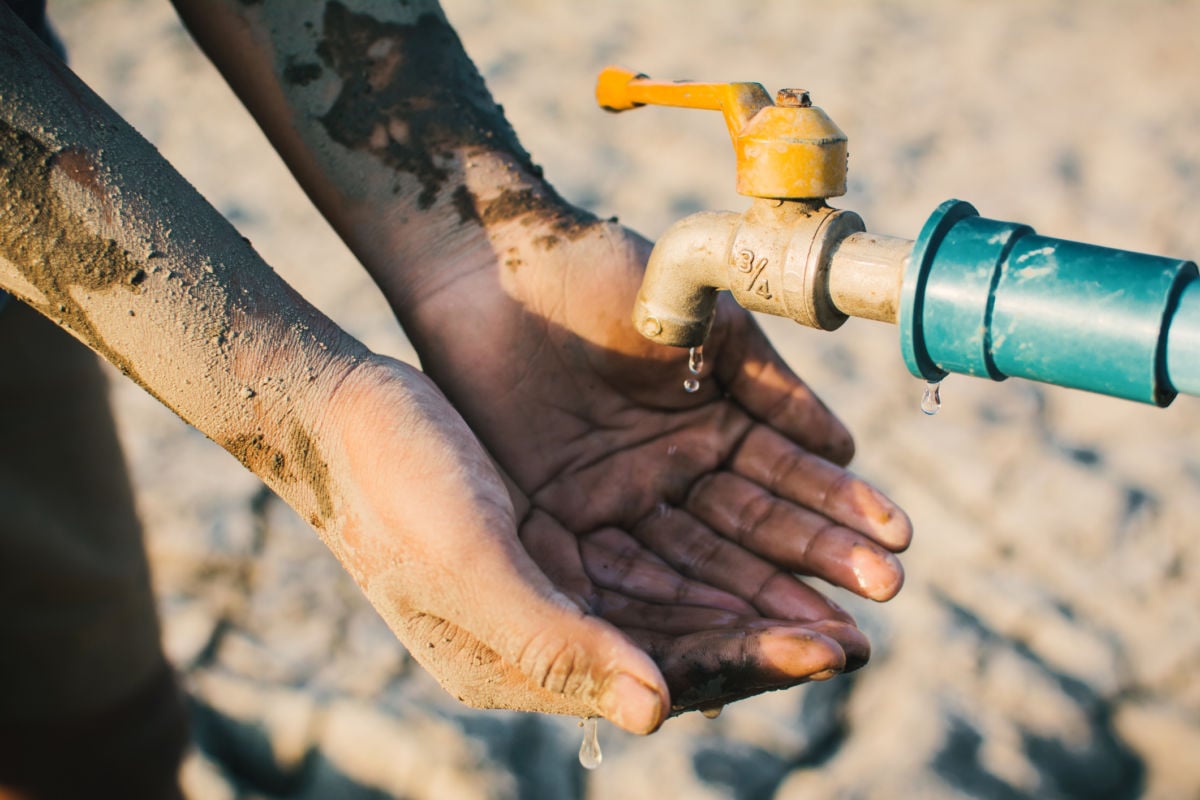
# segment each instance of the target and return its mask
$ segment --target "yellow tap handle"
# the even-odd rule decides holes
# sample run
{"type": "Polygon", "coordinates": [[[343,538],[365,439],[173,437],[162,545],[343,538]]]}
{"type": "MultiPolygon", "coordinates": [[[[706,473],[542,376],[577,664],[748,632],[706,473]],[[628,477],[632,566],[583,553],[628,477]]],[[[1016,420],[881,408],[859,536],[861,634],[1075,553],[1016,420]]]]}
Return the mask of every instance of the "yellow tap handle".
{"type": "Polygon", "coordinates": [[[626,69],[610,66],[600,72],[595,93],[599,106],[616,113],[648,104],[722,111],[732,141],[737,162],[737,192],[748,196],[785,199],[822,199],[846,193],[846,136],[821,109],[813,107],[806,91],[786,88],[779,93],[777,104],[759,83],[712,83],[659,81],[626,69]]]}
{"type": "Polygon", "coordinates": [[[645,75],[615,66],[609,66],[602,70],[597,79],[596,97],[600,107],[613,112],[630,110],[643,105],[658,105],[723,111],[731,137],[735,137],[761,108],[773,105],[771,97],[759,83],[707,83],[687,81],[668,81],[654,80],[645,75]]]}

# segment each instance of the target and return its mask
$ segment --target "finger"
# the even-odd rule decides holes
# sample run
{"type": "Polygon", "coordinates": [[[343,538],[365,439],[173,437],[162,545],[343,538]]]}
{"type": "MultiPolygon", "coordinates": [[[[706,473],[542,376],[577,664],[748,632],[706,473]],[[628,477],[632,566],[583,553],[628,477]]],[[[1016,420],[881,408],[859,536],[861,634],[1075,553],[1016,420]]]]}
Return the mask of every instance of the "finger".
{"type": "Polygon", "coordinates": [[[529,516],[519,529],[519,537],[532,559],[558,589],[585,610],[592,609],[597,601],[597,591],[583,565],[578,538],[544,513],[536,513],[529,516]]]}
{"type": "Polygon", "coordinates": [[[865,633],[855,625],[832,620],[825,620],[807,624],[807,628],[821,633],[837,642],[842,647],[845,657],[843,673],[855,671],[865,665],[869,660],[871,652],[870,642],[865,633]]]}
{"type": "MultiPolygon", "coordinates": [[[[461,550],[456,554],[455,573],[429,577],[425,582],[438,587],[437,596],[425,598],[423,609],[401,608],[395,610],[408,619],[451,620],[468,635],[465,640],[476,642],[521,676],[528,704],[536,702],[541,710],[602,715],[627,731],[645,734],[657,728],[666,716],[668,699],[666,683],[650,657],[610,623],[586,613],[557,589],[515,537],[499,536],[475,539],[470,550],[461,550]]],[[[410,593],[414,565],[398,564],[393,575],[386,572],[374,576],[366,592],[377,608],[388,608],[392,599],[410,593]],[[400,580],[410,581],[406,587],[389,585],[400,580]]],[[[558,522],[536,509],[522,524],[527,536],[540,541],[553,540],[558,522]]],[[[501,694],[512,689],[489,684],[471,687],[474,694],[501,694]]],[[[467,658],[459,660],[458,671],[478,672],[467,658]]]]}
{"type": "Polygon", "coordinates": [[[633,529],[632,535],[681,574],[731,593],[746,601],[765,617],[791,621],[841,620],[853,624],[852,617],[835,603],[792,575],[712,530],[684,509],[671,509],[665,514],[656,513],[647,517],[633,529]]]}
{"type": "MultiPolygon", "coordinates": [[[[800,627],[807,631],[818,633],[836,642],[842,649],[845,659],[841,672],[849,672],[859,669],[869,661],[871,649],[869,641],[865,633],[854,624],[835,620],[822,620],[805,624],[801,626],[791,625],[783,621],[764,618],[747,619],[742,617],[731,626],[727,626],[727,630],[731,631],[739,629],[747,633],[759,631],[776,631],[800,627]]],[[[694,631],[700,633],[705,631],[694,631]]]]}
{"type": "Polygon", "coordinates": [[[868,598],[880,601],[891,599],[903,584],[903,570],[897,557],[863,535],[810,510],[799,507],[770,493],[757,484],[729,472],[718,472],[701,480],[689,496],[686,506],[696,517],[740,545],[787,570],[816,576],[868,598]]]}
{"type": "Polygon", "coordinates": [[[840,644],[820,630],[802,626],[776,626],[764,628],[706,631],[679,637],[645,631],[631,631],[632,637],[648,651],[659,665],[670,689],[672,712],[696,708],[707,708],[770,690],[785,688],[809,681],[829,679],[844,669],[847,658],[840,644]]]}
{"type": "Polygon", "coordinates": [[[887,497],[845,469],[803,449],[768,427],[759,425],[754,427],[742,441],[730,465],[731,470],[758,484],[770,492],[823,515],[847,527],[865,534],[894,552],[903,551],[911,542],[912,526],[907,515],[887,497]]]}
{"type": "Polygon", "coordinates": [[[740,598],[727,592],[687,578],[681,575],[627,534],[609,527],[584,537],[580,545],[583,565],[591,579],[598,585],[641,600],[678,605],[708,606],[741,614],[753,614],[756,609],[740,598]]]}
{"type": "Polygon", "coordinates": [[[752,318],[729,299],[719,309],[714,337],[721,343],[721,358],[715,359],[714,370],[718,379],[728,392],[750,415],[782,433],[798,444],[839,464],[848,464],[854,455],[853,438],[845,427],[779,356],[752,318]]]}
{"type": "Polygon", "coordinates": [[[630,628],[644,629],[664,634],[681,635],[703,631],[734,627],[745,622],[746,616],[726,610],[689,605],[672,605],[645,602],[614,591],[600,590],[597,594],[596,613],[609,622],[621,629],[630,628]]]}

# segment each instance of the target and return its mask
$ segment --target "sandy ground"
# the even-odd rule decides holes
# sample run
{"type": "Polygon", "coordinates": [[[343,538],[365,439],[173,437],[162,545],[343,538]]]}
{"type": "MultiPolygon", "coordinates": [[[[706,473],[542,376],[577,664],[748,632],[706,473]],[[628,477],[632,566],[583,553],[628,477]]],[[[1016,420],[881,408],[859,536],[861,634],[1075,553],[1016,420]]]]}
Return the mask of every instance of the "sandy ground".
{"type": "MultiPolygon", "coordinates": [[[[909,508],[918,529],[902,597],[882,607],[847,600],[877,644],[872,664],[852,677],[747,701],[712,722],[692,714],[641,740],[601,727],[605,764],[592,774],[578,768],[576,720],[466,710],[447,698],[406,656],[309,530],[229,457],[131,385],[113,390],[162,598],[167,645],[193,692],[195,745],[184,779],[192,798],[875,798],[1197,798],[1200,786],[1200,400],[1183,398],[1167,411],[1018,381],[947,380],[942,413],[927,419],[917,409],[922,387],[901,366],[894,328],[855,320],[833,335],[766,320],[774,342],[857,432],[859,469],[909,508]]],[[[667,109],[607,117],[592,105],[591,84],[600,66],[614,61],[660,77],[760,81],[769,88],[803,85],[850,136],[850,193],[838,204],[860,212],[874,231],[912,237],[935,206],[950,196],[970,200],[987,216],[1028,222],[1047,234],[1181,257],[1200,257],[1200,48],[1199,2],[657,2],[447,1],[448,13],[527,146],[564,194],[653,236],[687,212],[740,207],[727,137],[717,115],[667,109]]],[[[373,348],[406,358],[412,353],[361,269],[306,202],[246,114],[180,28],[165,0],[52,1],[76,70],[163,151],[301,292],[373,348]]]]}

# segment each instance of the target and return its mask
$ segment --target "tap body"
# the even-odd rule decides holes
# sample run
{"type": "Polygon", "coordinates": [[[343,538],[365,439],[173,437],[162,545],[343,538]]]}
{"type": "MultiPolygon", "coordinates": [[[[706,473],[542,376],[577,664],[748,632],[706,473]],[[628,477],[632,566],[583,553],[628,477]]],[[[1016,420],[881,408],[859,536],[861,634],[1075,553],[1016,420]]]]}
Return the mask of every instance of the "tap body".
{"type": "Polygon", "coordinates": [[[634,324],[648,338],[666,344],[690,348],[702,344],[711,326],[718,291],[728,290],[742,306],[755,311],[788,317],[811,326],[833,331],[848,318],[830,300],[828,288],[830,251],[849,235],[865,230],[858,214],[831,208],[820,201],[786,201],[757,199],[743,215],[727,212],[701,212],[683,219],[664,234],[651,255],[634,311],[634,324]]]}
{"type": "Polygon", "coordinates": [[[702,344],[711,326],[718,291],[728,290],[740,305],[754,311],[786,317],[811,327],[835,331],[850,315],[892,323],[898,321],[900,288],[913,241],[867,233],[859,214],[826,206],[823,200],[799,201],[756,199],[745,213],[700,212],[680,220],[659,239],[651,255],[634,310],[633,323],[648,339],[683,348],[702,344]]]}

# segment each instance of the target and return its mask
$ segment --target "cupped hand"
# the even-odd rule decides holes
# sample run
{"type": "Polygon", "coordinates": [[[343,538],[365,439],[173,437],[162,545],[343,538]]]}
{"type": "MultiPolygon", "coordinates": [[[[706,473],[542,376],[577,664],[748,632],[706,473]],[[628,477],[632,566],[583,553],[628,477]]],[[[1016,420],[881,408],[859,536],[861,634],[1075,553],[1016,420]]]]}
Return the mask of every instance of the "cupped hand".
{"type": "Polygon", "coordinates": [[[578,226],[525,220],[489,231],[490,245],[471,266],[418,284],[398,310],[426,368],[531,504],[520,522],[521,543],[543,572],[584,611],[609,621],[653,658],[667,680],[673,709],[702,708],[855,668],[865,662],[870,647],[849,616],[801,577],[816,578],[878,601],[894,596],[904,575],[895,554],[906,548],[912,532],[907,516],[882,494],[844,469],[854,450],[849,433],[778,357],[745,310],[723,301],[705,351],[699,392],[684,392],[688,353],[643,340],[628,320],[650,244],[612,223],[578,226]]]}
{"type": "Polygon", "coordinates": [[[409,366],[378,357],[358,365],[338,386],[318,428],[315,444],[325,464],[326,485],[334,508],[323,537],[387,623],[414,656],[448,691],[471,706],[603,717],[632,732],[645,733],[657,728],[668,712],[668,687],[651,657],[609,622],[587,613],[548,578],[529,555],[517,533],[517,519],[524,518],[525,536],[557,535],[556,525],[543,514],[530,513],[520,492],[504,480],[467,426],[428,378],[409,366]]]}

